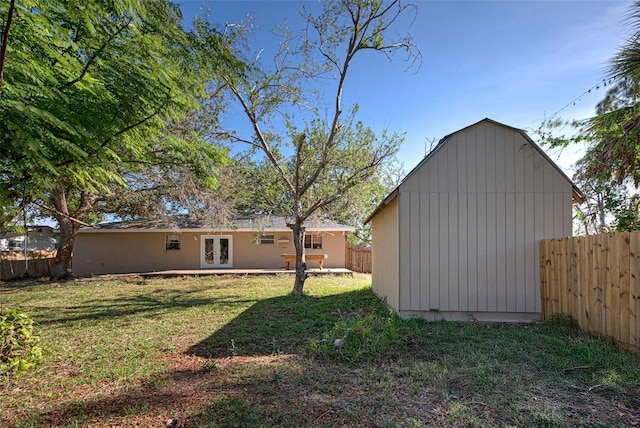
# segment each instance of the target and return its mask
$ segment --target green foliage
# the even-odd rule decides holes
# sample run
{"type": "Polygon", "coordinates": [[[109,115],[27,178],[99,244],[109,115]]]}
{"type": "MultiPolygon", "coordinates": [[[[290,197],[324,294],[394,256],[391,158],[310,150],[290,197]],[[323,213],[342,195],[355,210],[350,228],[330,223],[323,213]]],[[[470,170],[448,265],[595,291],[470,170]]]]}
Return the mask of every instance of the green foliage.
{"type": "MultiPolygon", "coordinates": [[[[17,1],[20,19],[13,20],[8,39],[3,89],[0,95],[0,139],[2,143],[2,172],[6,175],[2,191],[8,193],[15,192],[16,186],[27,183],[48,190],[62,177],[92,190],[103,188],[105,181],[117,180],[117,165],[127,151],[140,152],[138,147],[151,139],[150,130],[161,128],[166,119],[194,102],[187,94],[194,92],[195,87],[183,55],[185,36],[181,26],[179,10],[168,1],[160,0],[140,2],[123,0],[82,4],[74,1],[17,1]]],[[[0,16],[5,19],[9,13],[7,1],[0,4],[0,16]]]]}
{"type": "Polygon", "coordinates": [[[364,315],[359,314],[343,316],[336,322],[333,328],[324,332],[321,339],[313,338],[307,349],[309,354],[315,357],[351,363],[374,359],[379,359],[384,356],[401,342],[400,330],[401,322],[400,318],[393,314],[380,315],[376,313],[368,313],[364,315]]]}
{"type": "Polygon", "coordinates": [[[6,59],[0,65],[0,224],[6,223],[33,203],[42,209],[41,215],[56,218],[61,230],[61,245],[51,274],[56,278],[71,274],[70,258],[79,223],[72,222],[69,217],[84,222],[110,214],[126,217],[159,215],[165,206],[174,212],[184,210],[186,204],[197,213],[209,207],[195,202],[198,190],[216,188],[218,170],[225,162],[228,153],[206,140],[186,114],[200,108],[209,79],[215,79],[214,67],[225,59],[220,48],[224,43],[221,35],[212,34],[209,40],[218,37],[218,49],[203,61],[193,37],[184,30],[179,7],[168,0],[117,0],[105,2],[71,2],[64,0],[20,0],[12,1],[0,0],[0,21],[6,36],[6,59]]]}
{"type": "Polygon", "coordinates": [[[0,312],[0,377],[0,381],[5,376],[13,375],[18,376],[22,375],[29,369],[34,367],[41,361],[43,354],[42,348],[39,344],[40,340],[38,336],[33,333],[33,321],[27,314],[20,310],[7,308],[0,312]]]}
{"type": "Polygon", "coordinates": [[[586,234],[636,230],[640,229],[639,195],[632,192],[627,183],[619,184],[608,179],[594,178],[589,176],[582,166],[589,162],[589,158],[583,158],[576,164],[578,171],[573,177],[574,181],[582,191],[586,198],[585,202],[575,207],[576,218],[582,223],[583,229],[578,230],[586,234]]]}
{"type": "MultiPolygon", "coordinates": [[[[7,216],[15,215],[15,201],[19,198],[27,202],[34,200],[47,204],[52,191],[64,188],[68,193],[70,215],[85,216],[86,212],[76,213],[73,208],[74,193],[85,191],[100,195],[114,193],[129,185],[139,184],[132,177],[174,177],[189,174],[189,178],[205,187],[216,186],[215,171],[227,154],[179,124],[187,112],[199,108],[198,99],[203,96],[206,83],[203,74],[212,79],[212,68],[219,62],[210,57],[206,63],[199,57],[194,41],[183,28],[180,9],[168,0],[121,0],[85,3],[64,1],[17,0],[16,7],[19,18],[12,21],[8,38],[3,84],[0,96],[0,201],[7,216]]],[[[7,22],[11,2],[0,0],[0,22],[7,22]]],[[[142,187],[158,189],[153,181],[142,187]]],[[[56,210],[66,212],[66,207],[56,206],[56,210]]]]}

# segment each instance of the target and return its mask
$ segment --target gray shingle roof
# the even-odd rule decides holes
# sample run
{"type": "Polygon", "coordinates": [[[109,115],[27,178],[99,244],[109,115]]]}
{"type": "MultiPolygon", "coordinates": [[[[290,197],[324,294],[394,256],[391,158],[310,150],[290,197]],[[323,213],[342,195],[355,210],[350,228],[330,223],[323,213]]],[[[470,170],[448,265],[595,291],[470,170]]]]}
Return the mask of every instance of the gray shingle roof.
{"type": "MultiPolygon", "coordinates": [[[[139,221],[114,222],[98,224],[91,228],[81,228],[79,232],[106,231],[138,231],[189,230],[242,231],[290,231],[286,224],[286,218],[282,216],[259,215],[250,217],[232,219],[228,225],[212,225],[204,220],[194,219],[188,216],[178,216],[170,219],[139,221]]],[[[351,233],[355,230],[353,227],[329,221],[312,221],[305,225],[309,231],[322,231],[326,230],[345,231],[351,233]]]]}

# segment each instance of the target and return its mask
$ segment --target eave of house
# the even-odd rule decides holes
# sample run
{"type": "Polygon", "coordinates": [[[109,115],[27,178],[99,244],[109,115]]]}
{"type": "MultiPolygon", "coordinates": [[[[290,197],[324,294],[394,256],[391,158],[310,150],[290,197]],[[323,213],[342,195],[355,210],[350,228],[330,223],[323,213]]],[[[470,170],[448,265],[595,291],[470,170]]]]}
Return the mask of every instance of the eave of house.
{"type": "MultiPolygon", "coordinates": [[[[81,228],[77,233],[139,233],[143,232],[148,233],[218,233],[232,233],[247,232],[258,233],[268,233],[272,232],[277,233],[292,233],[292,230],[288,228],[269,228],[257,229],[253,228],[249,229],[245,228],[231,229],[201,228],[133,228],[111,229],[89,228],[81,228]]],[[[305,231],[317,233],[343,232],[347,234],[353,233],[356,229],[351,227],[331,228],[321,228],[307,227],[305,231]]]]}

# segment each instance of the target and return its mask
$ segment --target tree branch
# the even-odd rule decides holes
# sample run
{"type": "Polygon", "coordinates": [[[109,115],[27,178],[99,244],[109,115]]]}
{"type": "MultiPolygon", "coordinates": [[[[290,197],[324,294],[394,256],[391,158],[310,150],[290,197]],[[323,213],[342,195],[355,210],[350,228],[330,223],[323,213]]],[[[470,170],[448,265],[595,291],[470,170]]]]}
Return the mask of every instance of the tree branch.
{"type": "Polygon", "coordinates": [[[77,83],[82,80],[88,71],[91,66],[102,52],[110,45],[113,40],[127,28],[132,21],[132,18],[130,18],[113,33],[105,41],[93,54],[89,56],[79,76],[73,79],[58,87],[59,90],[69,87],[77,83]]]}
{"type": "Polygon", "coordinates": [[[54,208],[52,208],[34,201],[32,203],[37,206],[45,210],[69,219],[71,221],[86,227],[95,227],[91,225],[76,219],[68,214],[62,212],[54,208]]]}
{"type": "Polygon", "coordinates": [[[102,148],[109,144],[113,139],[141,125],[148,121],[157,115],[160,111],[156,110],[154,112],[138,121],[133,123],[118,131],[104,141],[100,146],[102,148]]]}
{"type": "Polygon", "coordinates": [[[13,15],[15,10],[15,0],[11,0],[9,5],[7,19],[5,24],[2,29],[1,39],[0,46],[0,95],[2,94],[3,78],[6,59],[6,55],[9,35],[12,22],[13,15]]]}
{"type": "Polygon", "coordinates": [[[260,143],[260,146],[279,173],[287,186],[292,193],[295,193],[295,189],[289,178],[273,153],[270,146],[260,128],[257,120],[239,90],[238,87],[228,82],[231,90],[240,103],[252,126],[260,143]]]}

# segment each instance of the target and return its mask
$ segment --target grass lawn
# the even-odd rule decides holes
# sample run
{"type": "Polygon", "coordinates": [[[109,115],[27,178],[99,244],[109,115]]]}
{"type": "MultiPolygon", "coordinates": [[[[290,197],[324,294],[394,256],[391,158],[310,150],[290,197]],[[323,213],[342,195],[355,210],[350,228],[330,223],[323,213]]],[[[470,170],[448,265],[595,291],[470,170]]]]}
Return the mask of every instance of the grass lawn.
{"type": "Polygon", "coordinates": [[[640,425],[640,358],[619,352],[611,345],[578,332],[565,320],[525,325],[399,321],[371,293],[369,275],[350,277],[314,277],[307,280],[305,297],[289,297],[293,277],[191,277],[166,279],[98,278],[58,283],[19,282],[0,284],[0,307],[21,308],[33,316],[47,352],[42,366],[18,379],[0,381],[0,426],[117,426],[160,427],[175,419],[175,426],[198,427],[311,426],[413,427],[430,426],[518,426],[552,427],[573,426],[611,427],[640,425]]]}

